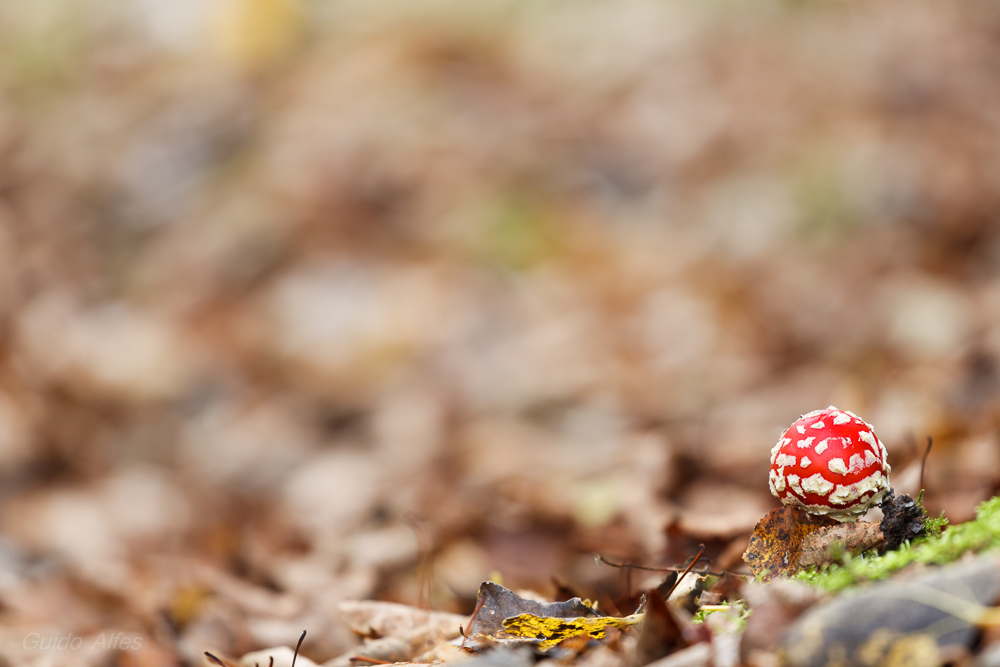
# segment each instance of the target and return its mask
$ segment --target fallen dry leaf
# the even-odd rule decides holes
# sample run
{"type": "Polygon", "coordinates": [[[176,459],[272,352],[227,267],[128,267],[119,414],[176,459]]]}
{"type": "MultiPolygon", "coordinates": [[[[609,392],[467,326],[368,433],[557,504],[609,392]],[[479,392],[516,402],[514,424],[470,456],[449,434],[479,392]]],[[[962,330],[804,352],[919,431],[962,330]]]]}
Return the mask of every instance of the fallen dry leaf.
{"type": "Polygon", "coordinates": [[[812,515],[796,508],[784,506],[771,511],[757,523],[743,558],[754,574],[764,581],[770,581],[780,576],[790,576],[807,567],[831,562],[837,545],[842,549],[852,554],[862,553],[882,543],[882,535],[877,524],[869,522],[839,523],[827,517],[812,515]]]}
{"type": "Polygon", "coordinates": [[[360,658],[389,663],[405,662],[415,660],[443,643],[460,636],[460,627],[468,620],[463,616],[442,612],[432,611],[395,603],[376,601],[344,601],[338,607],[349,628],[356,634],[367,639],[362,645],[354,648],[327,663],[345,667],[360,658]]]}
{"type": "Polygon", "coordinates": [[[595,618],[600,615],[578,597],[564,602],[545,603],[527,599],[500,585],[492,582],[483,582],[478,595],[477,608],[467,634],[472,643],[465,644],[470,648],[476,648],[479,642],[487,644],[492,642],[513,643],[527,642],[525,637],[509,633],[503,621],[524,615],[529,615],[541,618],[570,619],[595,618]]]}
{"type": "Polygon", "coordinates": [[[565,618],[536,616],[532,614],[522,614],[503,621],[503,626],[508,634],[526,639],[535,644],[539,650],[544,652],[567,639],[584,636],[595,639],[603,639],[611,629],[624,630],[635,626],[643,621],[645,614],[638,613],[625,617],[565,618]]]}
{"type": "Polygon", "coordinates": [[[687,646],[690,642],[686,634],[692,634],[693,630],[689,629],[688,633],[669,605],[665,603],[660,595],[655,591],[649,591],[644,609],[646,618],[641,631],[635,651],[635,663],[641,665],[649,663],[659,659],[687,646]]]}
{"type": "Polygon", "coordinates": [[[429,630],[443,634],[449,639],[459,636],[459,628],[466,622],[467,617],[461,615],[427,610],[396,603],[377,601],[351,600],[340,603],[339,609],[350,630],[359,636],[375,638],[402,635],[407,635],[419,630],[429,630]]]}
{"type": "Polygon", "coordinates": [[[336,658],[327,664],[347,666],[360,659],[368,663],[392,663],[412,661],[448,640],[444,635],[429,628],[422,628],[406,634],[389,636],[367,641],[361,645],[336,658]]]}
{"type": "Polygon", "coordinates": [[[799,556],[794,565],[800,570],[812,566],[817,566],[831,562],[831,555],[839,548],[853,554],[860,554],[881,544],[884,538],[878,523],[859,521],[856,522],[824,527],[804,536],[799,548],[799,556]]]}

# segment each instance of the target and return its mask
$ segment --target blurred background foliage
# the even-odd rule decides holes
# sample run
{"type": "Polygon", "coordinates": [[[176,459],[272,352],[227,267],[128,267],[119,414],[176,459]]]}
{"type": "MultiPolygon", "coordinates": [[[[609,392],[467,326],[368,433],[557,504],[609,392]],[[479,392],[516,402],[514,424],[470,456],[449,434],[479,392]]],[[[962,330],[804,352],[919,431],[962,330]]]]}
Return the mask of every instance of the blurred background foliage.
{"type": "Polygon", "coordinates": [[[595,565],[590,552],[654,563],[681,562],[703,541],[716,568],[735,568],[752,524],[774,504],[765,487],[769,451],[779,433],[801,413],[834,403],[871,421],[889,450],[896,491],[916,493],[925,437],[935,438],[924,483],[929,509],[959,523],[999,485],[1000,343],[1000,7],[991,2],[684,0],[411,2],[400,0],[10,0],[0,4],[0,583],[7,659],[16,662],[24,627],[85,634],[116,626],[147,635],[142,665],[195,660],[208,646],[229,654],[291,641],[306,626],[312,655],[333,657],[350,641],[334,612],[338,600],[372,596],[464,612],[489,572],[547,592],[553,576],[593,594],[622,592],[618,573],[595,565]]]}

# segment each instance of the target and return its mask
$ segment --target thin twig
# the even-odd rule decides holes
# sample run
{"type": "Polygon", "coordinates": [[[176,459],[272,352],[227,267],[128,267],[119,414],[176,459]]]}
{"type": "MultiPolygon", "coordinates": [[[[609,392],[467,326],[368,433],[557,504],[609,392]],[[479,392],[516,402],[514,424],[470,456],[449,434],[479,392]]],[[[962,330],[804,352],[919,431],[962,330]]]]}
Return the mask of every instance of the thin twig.
{"type": "Polygon", "coordinates": [[[426,529],[426,521],[414,513],[409,513],[404,516],[404,522],[413,530],[418,546],[418,565],[417,570],[418,578],[418,597],[417,606],[421,609],[430,609],[430,599],[433,589],[433,569],[431,561],[432,541],[426,529]]]}
{"type": "MultiPolygon", "coordinates": [[[[469,632],[471,632],[474,623],[477,616],[484,604],[486,599],[486,595],[482,595],[478,601],[476,606],[470,618],[469,625],[469,632]]],[[[460,649],[464,649],[466,641],[469,637],[463,632],[463,639],[459,647],[460,649]]]]}
{"type": "Polygon", "coordinates": [[[667,592],[663,596],[664,601],[668,600],[674,590],[688,573],[691,571],[694,566],[705,552],[705,544],[699,545],[699,550],[683,573],[678,576],[674,583],[667,592]]]}
{"type": "Polygon", "coordinates": [[[291,667],[294,667],[299,651],[304,640],[307,634],[305,629],[299,638],[293,656],[291,667]]]}
{"type": "MultiPolygon", "coordinates": [[[[684,567],[659,567],[639,565],[626,562],[620,562],[611,560],[598,553],[594,553],[596,563],[606,565],[617,568],[627,568],[658,572],[682,572],[688,569],[684,567]]],[[[695,574],[716,576],[720,577],[726,574],[732,574],[738,576],[744,576],[739,573],[729,571],[715,572],[708,569],[702,570],[695,570],[695,574]]]]}
{"type": "Polygon", "coordinates": [[[926,462],[932,446],[932,440],[931,436],[927,436],[927,447],[924,453],[921,463],[919,483],[919,488],[923,490],[924,473],[926,462]]]}

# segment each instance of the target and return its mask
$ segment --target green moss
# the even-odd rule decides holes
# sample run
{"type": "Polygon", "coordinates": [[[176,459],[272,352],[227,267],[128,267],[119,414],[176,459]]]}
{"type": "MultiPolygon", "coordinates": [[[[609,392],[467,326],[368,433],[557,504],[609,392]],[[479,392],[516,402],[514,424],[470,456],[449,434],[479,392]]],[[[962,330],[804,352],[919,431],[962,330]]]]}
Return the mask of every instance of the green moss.
{"type": "Polygon", "coordinates": [[[927,536],[905,544],[899,549],[880,556],[870,555],[855,558],[845,557],[841,564],[800,572],[795,578],[832,592],[865,582],[881,580],[912,563],[931,564],[942,564],[952,562],[968,552],[979,552],[1000,548],[1000,497],[995,497],[979,505],[976,511],[976,519],[944,530],[947,520],[942,517],[927,520],[926,529],[927,536]]]}
{"type": "Polygon", "coordinates": [[[940,517],[936,518],[927,517],[925,520],[924,530],[926,534],[932,537],[936,537],[941,534],[948,523],[948,519],[945,518],[943,512],[940,517]]]}

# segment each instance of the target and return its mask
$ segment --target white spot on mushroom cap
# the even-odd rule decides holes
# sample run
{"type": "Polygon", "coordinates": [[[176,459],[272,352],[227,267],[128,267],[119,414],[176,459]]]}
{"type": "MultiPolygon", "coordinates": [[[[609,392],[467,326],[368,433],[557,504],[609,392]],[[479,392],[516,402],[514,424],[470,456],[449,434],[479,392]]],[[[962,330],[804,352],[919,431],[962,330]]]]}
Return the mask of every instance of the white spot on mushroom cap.
{"type": "MultiPolygon", "coordinates": [[[[889,485],[888,478],[876,472],[867,479],[852,485],[837,485],[837,490],[826,499],[830,504],[808,504],[801,499],[789,493],[780,499],[784,505],[798,507],[812,514],[826,515],[840,522],[852,521],[865,512],[880,501],[889,485]],[[850,496],[854,496],[853,501],[845,499],[850,496]],[[834,502],[835,495],[838,502],[834,502]]],[[[811,477],[800,481],[800,486],[807,488],[812,486],[811,477]]],[[[815,484],[820,484],[818,479],[815,484]]],[[[825,494],[815,494],[821,496],[825,494]]]]}
{"type": "Polygon", "coordinates": [[[772,492],[775,496],[779,492],[784,490],[786,486],[785,478],[783,474],[783,469],[778,470],[771,470],[769,476],[769,484],[772,488],[772,492]]]}
{"type": "Polygon", "coordinates": [[[780,442],[774,446],[771,450],[770,463],[773,465],[776,461],[776,459],[781,448],[781,444],[780,442]]]}
{"type": "Polygon", "coordinates": [[[853,519],[854,514],[849,514],[849,509],[833,507],[828,505],[812,504],[808,504],[794,495],[788,494],[781,500],[784,505],[796,507],[800,508],[811,514],[823,515],[827,515],[840,521],[847,521],[853,519]]]}
{"type": "Polygon", "coordinates": [[[820,455],[828,448],[828,442],[829,438],[828,438],[821,441],[817,444],[815,448],[815,452],[820,455]]]}
{"type": "Polygon", "coordinates": [[[792,466],[796,464],[796,457],[791,455],[785,454],[779,454],[776,461],[776,465],[779,467],[792,466]]]}
{"type": "Polygon", "coordinates": [[[796,429],[800,434],[804,434],[805,433],[805,429],[804,425],[801,425],[801,424],[797,426],[796,429]]]}
{"type": "Polygon", "coordinates": [[[866,443],[872,448],[875,453],[878,453],[878,442],[874,435],[871,431],[864,430],[859,432],[859,438],[866,443]]]}
{"type": "Polygon", "coordinates": [[[787,482],[791,490],[797,493],[801,496],[804,496],[805,494],[800,484],[800,479],[801,479],[798,475],[790,474],[787,477],[787,482]]]}
{"type": "Polygon", "coordinates": [[[878,492],[864,503],[869,507],[880,499],[888,485],[888,478],[878,470],[871,475],[859,481],[849,485],[837,485],[836,489],[829,497],[829,502],[840,505],[845,505],[854,501],[871,492],[878,492]]]}
{"type": "Polygon", "coordinates": [[[805,468],[809,466],[811,462],[809,458],[804,456],[801,460],[800,465],[800,467],[805,468]]]}
{"type": "Polygon", "coordinates": [[[803,489],[810,493],[821,496],[825,496],[834,488],[834,484],[825,479],[820,472],[802,480],[801,485],[803,489]]]}
{"type": "Polygon", "coordinates": [[[814,435],[801,440],[797,443],[797,447],[802,448],[806,448],[810,447],[815,439],[814,435]]]}
{"type": "Polygon", "coordinates": [[[818,429],[823,428],[827,427],[826,426],[823,420],[820,420],[810,425],[810,428],[818,429]]]}
{"type": "Polygon", "coordinates": [[[865,457],[864,468],[870,467],[872,465],[878,462],[879,458],[869,450],[865,450],[865,457]]]}
{"type": "Polygon", "coordinates": [[[828,467],[831,472],[843,475],[848,475],[849,469],[842,458],[833,458],[828,463],[828,467]]]}
{"type": "Polygon", "coordinates": [[[851,417],[845,413],[839,412],[834,415],[833,423],[836,425],[842,425],[851,422],[851,417]]]}

